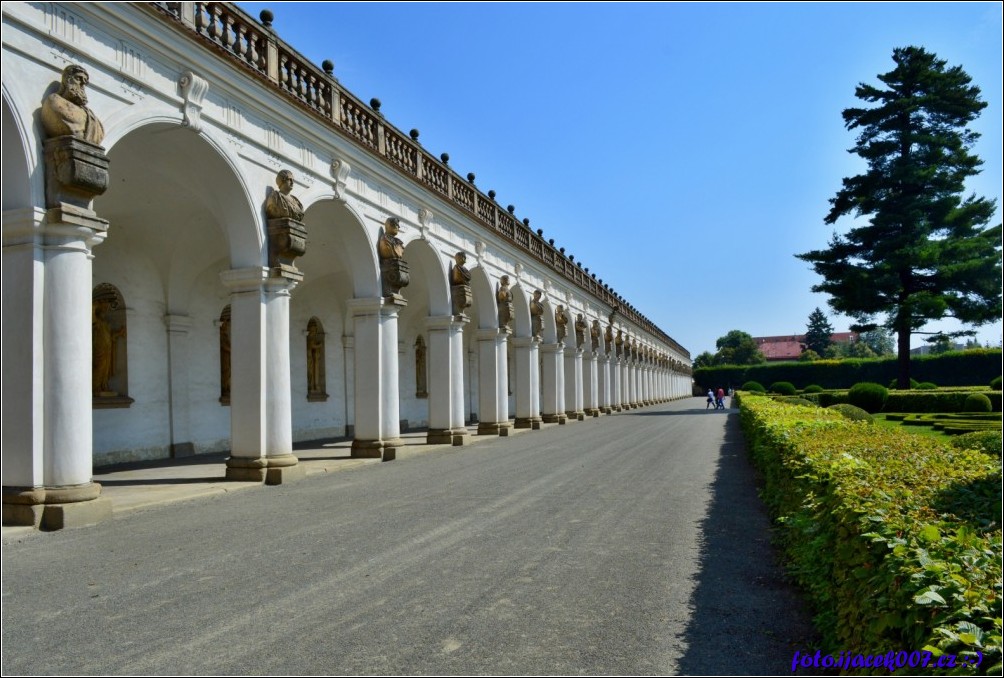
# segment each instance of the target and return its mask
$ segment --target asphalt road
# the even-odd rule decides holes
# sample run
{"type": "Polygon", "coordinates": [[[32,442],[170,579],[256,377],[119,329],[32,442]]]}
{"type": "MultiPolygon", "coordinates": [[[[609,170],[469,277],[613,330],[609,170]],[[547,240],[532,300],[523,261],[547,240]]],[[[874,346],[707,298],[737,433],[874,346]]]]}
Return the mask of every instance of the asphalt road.
{"type": "Polygon", "coordinates": [[[449,448],[347,472],[311,477],[296,484],[191,501],[130,513],[94,527],[31,535],[3,546],[3,674],[621,674],[790,674],[792,653],[816,649],[806,613],[773,558],[768,526],[745,455],[736,411],[705,411],[703,399],[691,399],[460,448],[449,448]]]}

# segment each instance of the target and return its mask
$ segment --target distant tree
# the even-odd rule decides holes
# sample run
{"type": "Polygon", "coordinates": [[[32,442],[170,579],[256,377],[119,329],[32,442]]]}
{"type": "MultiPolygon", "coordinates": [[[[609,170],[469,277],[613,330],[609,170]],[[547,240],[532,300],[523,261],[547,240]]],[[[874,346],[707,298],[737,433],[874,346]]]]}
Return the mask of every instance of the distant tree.
{"type": "Polygon", "coordinates": [[[969,338],[966,342],[964,348],[967,349],[977,349],[982,348],[978,340],[974,338],[969,338]]]}
{"type": "Polygon", "coordinates": [[[739,330],[732,330],[726,335],[718,339],[716,343],[717,351],[715,359],[717,365],[746,365],[763,363],[767,361],[752,336],[739,330]]]}
{"type": "Polygon", "coordinates": [[[859,333],[859,342],[863,343],[871,349],[878,356],[890,355],[894,354],[895,342],[887,329],[879,327],[869,331],[859,333]]]}
{"type": "Polygon", "coordinates": [[[808,319],[808,324],[805,341],[805,348],[811,350],[820,355],[824,354],[832,342],[832,336],[834,329],[821,309],[817,307],[810,315],[808,319]]]}
{"type": "Polygon", "coordinates": [[[861,358],[873,358],[878,356],[866,343],[859,342],[835,342],[828,348],[825,354],[825,358],[832,359],[861,358]]]}
{"type": "Polygon", "coordinates": [[[944,334],[939,334],[930,341],[930,353],[936,355],[946,353],[955,349],[954,345],[949,336],[944,334]]]}
{"type": "Polygon", "coordinates": [[[862,332],[879,326],[873,318],[884,313],[884,325],[898,334],[898,388],[909,387],[911,337],[930,321],[949,316],[976,327],[1002,316],[1001,271],[1001,225],[985,229],[995,213],[996,201],[973,195],[962,199],[966,179],[978,174],[982,161],[968,151],[980,136],[967,127],[987,105],[969,76],[959,67],[951,67],[920,47],[906,47],[893,50],[894,70],[878,76],[884,88],[861,83],[856,90],[857,98],[876,105],[871,108],[848,108],[842,114],[847,128],[861,130],[852,151],[868,162],[867,173],[843,180],[843,187],[832,200],[825,222],[832,225],[843,216],[869,217],[867,223],[851,228],[845,236],[834,234],[827,249],[799,254],[824,280],[812,290],[830,294],[830,307],[859,321],[852,329],[862,332]]]}
{"type": "Polygon", "coordinates": [[[801,362],[811,362],[821,360],[821,355],[810,349],[807,349],[801,353],[798,359],[801,362]]]}
{"type": "Polygon", "coordinates": [[[710,367],[715,365],[715,355],[708,351],[704,351],[695,358],[692,365],[694,369],[705,367],[710,367]]]}

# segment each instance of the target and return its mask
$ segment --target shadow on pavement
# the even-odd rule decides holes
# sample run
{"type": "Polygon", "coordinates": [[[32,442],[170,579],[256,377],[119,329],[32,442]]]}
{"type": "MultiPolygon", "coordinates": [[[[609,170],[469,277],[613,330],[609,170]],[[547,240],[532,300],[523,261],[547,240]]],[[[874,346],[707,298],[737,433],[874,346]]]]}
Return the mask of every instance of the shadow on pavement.
{"type": "Polygon", "coordinates": [[[787,580],[770,541],[771,531],[770,521],[757,493],[757,480],[746,453],[737,410],[726,410],[725,433],[712,490],[712,500],[701,526],[700,569],[691,602],[692,615],[682,639],[687,648],[679,664],[679,673],[694,675],[790,675],[794,652],[818,649],[818,641],[808,610],[794,584],[787,580]]]}

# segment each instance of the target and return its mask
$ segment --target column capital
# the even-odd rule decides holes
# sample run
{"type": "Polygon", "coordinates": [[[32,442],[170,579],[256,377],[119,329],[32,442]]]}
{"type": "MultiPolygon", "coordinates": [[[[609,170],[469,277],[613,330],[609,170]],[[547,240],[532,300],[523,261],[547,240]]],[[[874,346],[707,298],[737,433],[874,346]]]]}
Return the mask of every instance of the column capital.
{"type": "Polygon", "coordinates": [[[396,316],[399,312],[406,304],[403,298],[395,299],[391,297],[376,297],[372,298],[353,298],[346,301],[347,306],[351,313],[355,317],[373,315],[378,315],[396,316]]]}
{"type": "Polygon", "coordinates": [[[264,283],[268,275],[268,269],[264,267],[248,267],[245,268],[225,270],[220,273],[220,279],[223,285],[229,289],[234,293],[257,291],[261,290],[264,283]]]}
{"type": "Polygon", "coordinates": [[[447,316],[431,316],[426,318],[426,328],[430,330],[439,329],[459,329],[464,327],[470,320],[465,316],[455,316],[449,315],[447,316]]]}
{"type": "Polygon", "coordinates": [[[185,334],[191,329],[193,322],[190,316],[181,314],[165,314],[164,321],[168,332],[173,333],[185,334]]]}
{"type": "Polygon", "coordinates": [[[545,354],[550,353],[563,353],[564,349],[563,343],[560,342],[556,343],[540,343],[540,351],[545,354]]]}
{"type": "Polygon", "coordinates": [[[489,340],[493,339],[495,340],[504,339],[509,336],[510,332],[507,328],[490,328],[486,329],[478,329],[476,332],[476,338],[479,340],[489,340]]]}

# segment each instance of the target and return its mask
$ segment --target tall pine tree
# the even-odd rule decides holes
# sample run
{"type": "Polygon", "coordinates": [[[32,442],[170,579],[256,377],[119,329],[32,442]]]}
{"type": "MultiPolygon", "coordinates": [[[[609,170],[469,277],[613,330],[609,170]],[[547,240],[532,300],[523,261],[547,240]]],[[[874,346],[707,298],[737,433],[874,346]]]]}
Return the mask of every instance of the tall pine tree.
{"type": "Polygon", "coordinates": [[[834,330],[823,311],[817,307],[809,316],[807,330],[805,337],[805,349],[814,351],[821,356],[823,355],[832,342],[831,338],[834,330]]]}
{"type": "Polygon", "coordinates": [[[895,69],[878,77],[885,87],[859,84],[855,96],[875,106],[843,110],[846,128],[861,130],[852,151],[868,162],[868,172],[844,180],[824,222],[832,225],[843,216],[868,217],[867,223],[853,226],[846,235],[834,234],[827,249],[796,255],[811,264],[824,281],[811,289],[831,295],[829,305],[835,310],[853,317],[859,322],[852,329],[863,331],[876,327],[875,316],[885,314],[884,325],[897,334],[899,388],[908,388],[910,337],[930,321],[948,317],[976,326],[1001,318],[1001,225],[986,229],[996,210],[996,201],[973,195],[963,198],[965,180],[979,173],[982,160],[968,151],[980,136],[967,127],[987,105],[961,67],[951,67],[921,47],[895,48],[895,69]]]}

